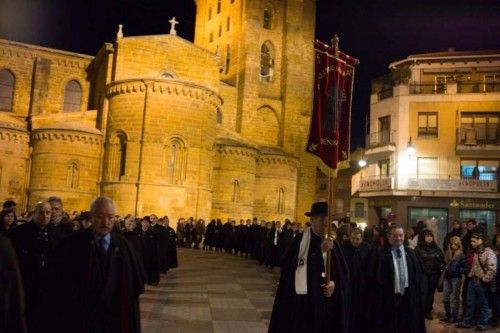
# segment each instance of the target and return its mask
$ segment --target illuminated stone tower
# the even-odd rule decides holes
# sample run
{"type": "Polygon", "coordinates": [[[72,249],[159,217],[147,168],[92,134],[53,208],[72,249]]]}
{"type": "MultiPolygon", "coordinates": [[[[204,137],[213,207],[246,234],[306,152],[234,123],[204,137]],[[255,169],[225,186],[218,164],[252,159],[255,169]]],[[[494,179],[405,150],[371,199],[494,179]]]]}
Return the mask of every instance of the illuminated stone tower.
{"type": "MultiPolygon", "coordinates": [[[[196,0],[197,10],[196,21],[195,44],[218,54],[222,84],[219,91],[225,102],[221,109],[224,127],[230,129],[256,145],[261,154],[257,158],[254,197],[254,215],[274,216],[271,211],[277,204],[274,198],[285,195],[285,209],[277,210],[286,213],[275,218],[286,216],[301,218],[314,199],[316,170],[315,161],[304,153],[311,113],[313,93],[313,47],[315,20],[315,0],[296,1],[274,0],[196,0]]],[[[214,191],[214,202],[218,202],[214,191]]]]}

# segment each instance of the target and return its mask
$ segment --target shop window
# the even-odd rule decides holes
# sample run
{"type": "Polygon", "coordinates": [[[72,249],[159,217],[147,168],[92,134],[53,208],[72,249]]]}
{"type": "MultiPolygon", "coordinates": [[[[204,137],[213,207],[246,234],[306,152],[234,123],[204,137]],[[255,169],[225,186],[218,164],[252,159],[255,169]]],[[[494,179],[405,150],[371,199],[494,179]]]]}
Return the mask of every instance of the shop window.
{"type": "Polygon", "coordinates": [[[426,225],[427,229],[431,230],[434,234],[438,245],[443,243],[444,238],[448,231],[448,211],[446,208],[408,207],[408,219],[409,223],[408,227],[416,225],[418,221],[423,221],[426,225]]]}
{"type": "Polygon", "coordinates": [[[461,160],[461,178],[464,179],[492,180],[497,180],[500,165],[500,161],[496,160],[461,160]]]}
{"type": "Polygon", "coordinates": [[[355,203],[354,212],[354,217],[357,218],[364,218],[365,216],[365,207],[364,203],[355,203]]]}
{"type": "Polygon", "coordinates": [[[438,138],[438,112],[418,112],[418,137],[429,138],[438,138]]]}
{"type": "Polygon", "coordinates": [[[494,229],[496,222],[496,216],[497,212],[493,210],[467,210],[461,209],[459,213],[459,217],[461,221],[466,221],[470,219],[475,219],[479,225],[481,225],[487,230],[489,238],[493,237],[494,233],[494,229]]]}
{"type": "Polygon", "coordinates": [[[13,74],[8,70],[4,69],[5,70],[0,70],[0,111],[12,112],[12,109],[14,92],[15,82],[15,78],[13,74]]]}
{"type": "Polygon", "coordinates": [[[428,157],[418,157],[417,164],[417,172],[418,178],[423,179],[438,179],[439,177],[438,158],[428,157]]]}
{"type": "Polygon", "coordinates": [[[64,95],[64,99],[63,112],[77,112],[81,110],[82,90],[81,85],[75,80],[70,80],[66,85],[64,95]]]}

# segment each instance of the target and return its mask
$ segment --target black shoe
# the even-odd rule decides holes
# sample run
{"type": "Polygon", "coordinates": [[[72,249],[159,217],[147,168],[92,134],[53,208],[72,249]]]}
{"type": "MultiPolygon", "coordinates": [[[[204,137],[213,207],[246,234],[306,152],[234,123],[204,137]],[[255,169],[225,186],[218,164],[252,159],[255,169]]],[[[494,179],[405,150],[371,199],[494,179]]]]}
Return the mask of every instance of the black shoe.
{"type": "Polygon", "coordinates": [[[473,326],[464,322],[461,322],[455,325],[456,328],[462,328],[469,329],[473,328],[473,326]]]}

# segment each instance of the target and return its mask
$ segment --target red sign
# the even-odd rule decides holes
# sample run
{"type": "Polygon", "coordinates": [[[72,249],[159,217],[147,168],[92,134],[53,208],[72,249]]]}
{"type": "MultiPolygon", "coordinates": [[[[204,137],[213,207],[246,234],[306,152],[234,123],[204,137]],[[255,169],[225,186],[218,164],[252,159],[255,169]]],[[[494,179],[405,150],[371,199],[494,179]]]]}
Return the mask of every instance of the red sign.
{"type": "Polygon", "coordinates": [[[336,169],[338,163],[349,159],[350,131],[350,115],[354,74],[354,67],[360,61],[340,51],[336,57],[332,47],[316,40],[315,47],[316,56],[315,67],[314,105],[308,143],[306,150],[320,158],[329,168],[336,169]]]}

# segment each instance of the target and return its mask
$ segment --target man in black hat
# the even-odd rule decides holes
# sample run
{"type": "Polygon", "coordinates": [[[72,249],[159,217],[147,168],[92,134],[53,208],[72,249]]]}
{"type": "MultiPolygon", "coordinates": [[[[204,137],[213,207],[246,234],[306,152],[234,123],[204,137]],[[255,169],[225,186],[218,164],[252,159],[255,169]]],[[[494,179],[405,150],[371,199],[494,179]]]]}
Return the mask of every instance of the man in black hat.
{"type": "Polygon", "coordinates": [[[324,202],[313,203],[311,211],[305,214],[311,219],[311,227],[305,228],[303,233],[295,238],[283,256],[280,279],[272,314],[269,329],[269,333],[280,332],[291,333],[295,332],[328,333],[337,332],[348,333],[348,303],[347,289],[349,276],[347,266],[340,246],[331,235],[327,235],[328,211],[328,204],[324,202]],[[330,270],[331,281],[325,281],[325,259],[328,250],[331,254],[331,261],[330,270]]]}

